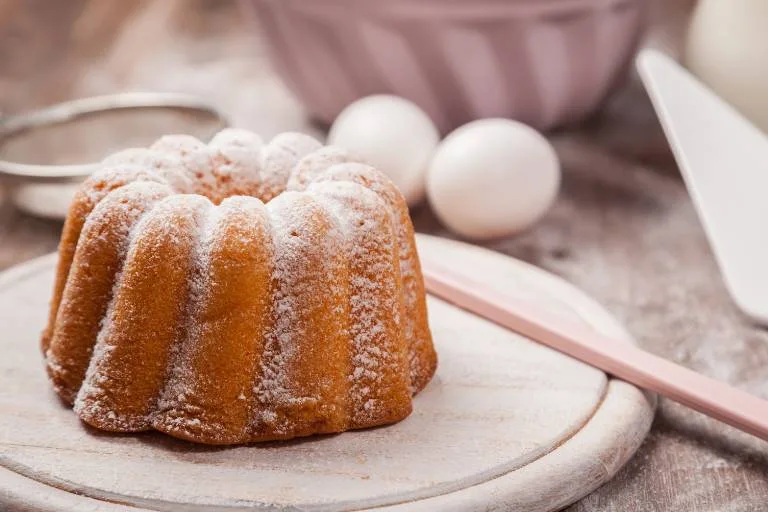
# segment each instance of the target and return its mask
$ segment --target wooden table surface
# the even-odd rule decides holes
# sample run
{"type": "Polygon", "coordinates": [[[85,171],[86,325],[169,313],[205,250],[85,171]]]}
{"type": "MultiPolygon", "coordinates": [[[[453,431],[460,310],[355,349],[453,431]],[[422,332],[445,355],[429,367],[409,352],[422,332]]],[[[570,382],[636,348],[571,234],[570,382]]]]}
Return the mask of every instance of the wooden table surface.
{"type": "MultiPolygon", "coordinates": [[[[579,285],[621,319],[642,345],[655,353],[768,398],[768,332],[751,325],[730,302],[699,224],[647,100],[633,79],[597,118],[582,126],[551,135],[564,167],[562,194],[554,208],[536,228],[521,236],[484,244],[490,248],[532,262],[579,285]]],[[[271,70],[258,37],[231,3],[211,0],[104,1],[0,0],[0,111],[11,113],[73,97],[129,89],[180,91],[198,94],[214,101],[239,125],[269,135],[286,130],[303,130],[322,137],[322,130],[308,122],[301,108],[271,70]]],[[[575,511],[750,511],[768,508],[768,445],[666,400],[662,400],[652,431],[636,456],[612,481],[568,510],[575,511]]],[[[56,249],[61,223],[32,218],[16,212],[0,193],[0,269],[56,249]]],[[[418,231],[449,237],[426,205],[412,211],[418,231]]]]}

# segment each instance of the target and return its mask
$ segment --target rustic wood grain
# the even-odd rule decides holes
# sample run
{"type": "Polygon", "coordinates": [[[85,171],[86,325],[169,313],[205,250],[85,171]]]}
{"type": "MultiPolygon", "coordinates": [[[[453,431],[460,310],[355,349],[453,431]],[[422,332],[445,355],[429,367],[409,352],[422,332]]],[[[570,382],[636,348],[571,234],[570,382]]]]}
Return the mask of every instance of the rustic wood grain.
{"type": "MultiPolygon", "coordinates": [[[[562,196],[545,220],[526,235],[485,244],[495,250],[533,262],[576,283],[620,317],[645,348],[702,372],[768,397],[768,335],[741,316],[727,296],[706,241],[646,98],[634,81],[615,98],[600,117],[585,126],[555,134],[553,138],[565,168],[562,196]]],[[[318,134],[319,130],[307,122],[300,107],[271,72],[257,35],[248,32],[242,18],[228,2],[191,0],[168,16],[172,23],[160,34],[143,35],[149,39],[134,56],[115,57],[110,47],[118,40],[127,49],[139,35],[129,29],[135,17],[149,9],[169,9],[131,0],[133,14],[117,25],[125,28],[89,41],[96,55],[73,43],[73,25],[87,5],[83,1],[2,0],[0,8],[0,111],[11,112],[73,96],[133,88],[189,91],[208,96],[233,115],[236,123],[270,134],[288,129],[303,129],[318,134]],[[125,60],[134,63],[127,74],[118,68],[125,60]]],[[[652,432],[636,457],[613,480],[573,507],[572,511],[745,511],[765,509],[768,498],[768,446],[663,399],[652,432]]],[[[60,225],[15,214],[7,204],[0,206],[0,266],[4,267],[54,249],[60,225]]],[[[426,206],[413,211],[418,230],[448,236],[426,206]]],[[[680,19],[692,0],[660,1],[656,2],[680,19]]],[[[660,39],[677,44],[681,38],[673,34],[660,39]]]]}
{"type": "MultiPolygon", "coordinates": [[[[140,435],[109,435],[90,430],[56,399],[42,370],[35,340],[47,314],[46,301],[53,282],[55,255],[48,255],[0,275],[0,323],[5,326],[0,349],[7,356],[0,360],[0,465],[50,486],[30,495],[26,487],[21,494],[0,474],[0,505],[38,503],[46,494],[58,499],[61,489],[90,497],[160,510],[175,510],[179,504],[196,511],[214,507],[276,506],[304,510],[358,510],[362,509],[424,511],[442,510],[471,511],[512,508],[519,512],[544,512],[574,502],[610,478],[639,447],[651,424],[656,399],[623,382],[607,378],[604,373],[430,296],[430,323],[441,362],[434,379],[416,399],[412,416],[394,425],[290,442],[224,448],[190,444],[156,433],[140,435]]],[[[453,265],[484,269],[479,277],[484,283],[576,322],[585,322],[616,340],[626,339],[626,332],[609,314],[575,288],[537,268],[491,251],[439,238],[418,235],[418,250],[453,265]]],[[[44,506],[45,512],[68,512],[72,507],[44,506]]]]}

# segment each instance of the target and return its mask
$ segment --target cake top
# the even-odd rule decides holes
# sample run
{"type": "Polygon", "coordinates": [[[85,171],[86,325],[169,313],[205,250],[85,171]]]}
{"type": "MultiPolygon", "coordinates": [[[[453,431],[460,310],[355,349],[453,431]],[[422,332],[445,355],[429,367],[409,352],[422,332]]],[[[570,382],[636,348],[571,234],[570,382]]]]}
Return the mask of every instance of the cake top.
{"type": "MultiPolygon", "coordinates": [[[[103,160],[101,170],[96,173],[94,179],[110,181],[122,174],[133,174],[139,166],[148,174],[142,178],[152,181],[163,180],[177,193],[196,193],[206,197],[216,204],[231,196],[238,195],[254,196],[266,203],[284,191],[296,166],[303,157],[319,151],[319,160],[307,163],[310,168],[324,163],[325,169],[332,161],[324,161],[325,155],[336,155],[335,162],[350,161],[361,161],[338,148],[326,149],[319,141],[305,134],[288,132],[278,135],[266,144],[258,135],[246,130],[229,128],[221,131],[207,144],[189,135],[169,135],[161,138],[148,148],[131,148],[112,154],[103,160]]],[[[98,194],[99,187],[93,187],[98,194]]]]}

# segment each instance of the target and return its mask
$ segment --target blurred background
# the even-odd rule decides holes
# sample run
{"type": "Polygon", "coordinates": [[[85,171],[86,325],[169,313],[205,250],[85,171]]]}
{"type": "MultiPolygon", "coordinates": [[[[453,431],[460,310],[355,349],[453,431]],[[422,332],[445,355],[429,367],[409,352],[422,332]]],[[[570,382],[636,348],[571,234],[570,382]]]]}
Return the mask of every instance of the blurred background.
{"type": "MultiPolygon", "coordinates": [[[[484,101],[482,94],[474,102],[461,99],[472,95],[471,76],[483,76],[483,81],[499,80],[489,91],[501,93],[520,77],[535,73],[530,67],[522,72],[519,45],[512,39],[489,38],[473,24],[471,12],[461,12],[462,2],[442,2],[434,12],[469,28],[470,37],[458,38],[449,50],[455,70],[473,66],[472,49],[497,44],[495,61],[468,72],[437,92],[426,90],[412,75],[425,72],[433,82],[445,84],[433,52],[420,52],[423,68],[413,71],[395,50],[378,61],[395,60],[390,74],[386,67],[370,80],[342,80],[338,62],[363,75],[357,66],[368,57],[351,52],[354,41],[329,42],[328,37],[336,28],[321,11],[300,12],[310,26],[293,26],[278,2],[197,0],[101,1],[0,0],[0,115],[11,116],[70,99],[126,91],[182,92],[197,96],[222,111],[234,126],[251,129],[266,138],[287,130],[305,131],[322,139],[333,116],[355,98],[383,91],[416,97],[444,133],[473,118],[502,114],[547,130],[557,145],[564,132],[599,135],[601,145],[644,160],[659,161],[665,173],[671,165],[668,150],[646,98],[631,69],[630,59],[638,44],[661,46],[677,54],[694,0],[603,2],[601,18],[553,10],[553,20],[575,35],[561,41],[564,46],[584,39],[584,49],[572,55],[561,55],[543,40],[538,54],[527,58],[555,71],[541,81],[563,91],[551,91],[548,111],[527,96],[484,101]],[[602,66],[602,76],[594,77],[595,66],[576,77],[563,75],[571,58],[602,66]],[[337,55],[311,54],[316,38],[337,55]],[[593,41],[585,32],[604,23],[603,40],[593,41]],[[313,66],[306,79],[295,71],[303,65],[313,66]],[[286,50],[285,30],[298,42],[286,50]]],[[[25,144],[3,143],[0,158],[29,163],[79,163],[107,151],[98,138],[129,139],[137,129],[119,118],[105,121],[105,130],[85,126],[70,138],[49,137],[40,144],[35,137],[25,144]],[[71,147],[84,148],[79,155],[71,147]]],[[[0,267],[55,249],[59,225],[20,215],[10,202],[7,185],[0,217],[5,242],[0,247],[0,267]]],[[[369,47],[400,48],[407,40],[413,50],[430,43],[409,34],[423,32],[431,13],[397,13],[387,18],[369,8],[359,14],[365,21],[383,18],[381,25],[395,27],[369,42],[369,47]]],[[[148,139],[178,127],[157,116],[147,118],[141,126],[156,125],[148,139]]],[[[501,32],[519,21],[519,13],[500,13],[494,31],[501,32]]],[[[427,229],[438,229],[423,205],[414,212],[427,229]]],[[[345,2],[330,1],[337,10],[345,2]]]]}
{"type": "MultiPolygon", "coordinates": [[[[254,0],[0,0],[0,116],[9,116],[74,98],[124,91],[186,92],[219,108],[233,126],[250,129],[267,138],[285,130],[303,131],[323,139],[335,116],[355,98],[385,92],[407,96],[428,113],[443,135],[471,119],[495,116],[509,117],[538,128],[554,147],[563,173],[558,196],[536,224],[521,232],[478,242],[495,250],[534,263],[579,285],[622,319],[641,344],[659,354],[756,393],[768,394],[764,368],[768,363],[768,335],[744,321],[727,296],[705,238],[651,106],[631,65],[635,50],[645,45],[660,48],[676,58],[683,56],[696,0],[439,0],[382,2],[343,0],[286,1],[254,0]],[[553,23],[527,44],[512,27],[542,16],[553,23]],[[364,42],[355,41],[343,28],[361,17],[371,24],[364,42]],[[430,36],[458,23],[466,28],[441,39],[446,45],[439,52],[430,36]],[[492,23],[477,27],[480,8],[498,12],[492,23]]],[[[653,430],[639,453],[616,478],[569,510],[761,510],[768,501],[768,450],[760,444],[670,402],[662,401],[653,430]]],[[[0,185],[0,270],[56,249],[62,221],[23,213],[14,205],[8,185],[0,185]]],[[[412,205],[416,231],[456,238],[424,200],[412,205]]],[[[717,15],[724,26],[706,25],[714,44],[722,48],[740,36],[726,15],[717,15]]],[[[27,145],[12,155],[18,160],[50,160],[53,146],[27,145]]],[[[703,0],[701,4],[744,5],[750,1],[703,0]]],[[[104,129],[119,138],[126,125],[117,122],[104,129]]],[[[749,48],[768,48],[752,39],[749,48]]]]}

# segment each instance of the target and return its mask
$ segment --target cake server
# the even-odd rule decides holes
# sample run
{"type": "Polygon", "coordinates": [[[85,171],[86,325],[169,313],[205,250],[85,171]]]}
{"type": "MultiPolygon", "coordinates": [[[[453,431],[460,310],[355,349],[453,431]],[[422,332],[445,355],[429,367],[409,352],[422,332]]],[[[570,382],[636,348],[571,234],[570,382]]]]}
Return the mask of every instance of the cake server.
{"type": "Polygon", "coordinates": [[[481,283],[464,271],[456,271],[435,260],[421,256],[421,260],[426,289],[431,294],[468,311],[640,387],[657,393],[760,438],[768,442],[768,401],[696,372],[628,343],[609,338],[582,323],[566,320],[522,300],[511,297],[481,283]]]}
{"type": "MultiPolygon", "coordinates": [[[[751,317],[762,323],[768,323],[768,239],[765,227],[768,223],[768,139],[737,112],[672,60],[657,52],[646,50],[640,54],[637,64],[669,140],[730,292],[738,305],[751,317]]],[[[437,297],[647,390],[652,391],[768,441],[768,401],[696,372],[629,344],[610,339],[588,327],[552,315],[524,301],[507,296],[482,284],[464,272],[458,272],[421,256],[427,292],[437,297]]]]}
{"type": "Polygon", "coordinates": [[[636,60],[637,67],[660,120],[711,246],[728,290],[737,306],[750,317],[761,324],[768,324],[768,186],[768,137],[690,73],[663,53],[644,49],[636,60]]]}

